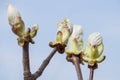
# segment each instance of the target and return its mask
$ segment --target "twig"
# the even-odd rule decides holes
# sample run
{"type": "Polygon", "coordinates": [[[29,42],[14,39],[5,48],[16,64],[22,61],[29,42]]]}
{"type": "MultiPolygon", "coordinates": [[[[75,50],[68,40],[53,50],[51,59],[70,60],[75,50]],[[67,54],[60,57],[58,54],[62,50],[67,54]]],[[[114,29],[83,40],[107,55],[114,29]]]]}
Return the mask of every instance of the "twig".
{"type": "Polygon", "coordinates": [[[90,70],[89,80],[93,80],[94,72],[94,70],[98,68],[98,64],[96,62],[93,66],[89,65],[88,66],[88,67],[90,70]]]}
{"type": "Polygon", "coordinates": [[[25,42],[24,46],[23,47],[23,65],[24,75],[23,73],[24,77],[24,80],[30,80],[29,77],[30,79],[31,75],[29,63],[29,42],[25,42]]]}
{"type": "Polygon", "coordinates": [[[49,55],[43,62],[39,68],[33,75],[34,79],[37,79],[40,75],[41,77],[41,75],[43,72],[45,68],[46,68],[50,61],[52,57],[53,57],[57,50],[56,46],[49,55]]]}
{"type": "Polygon", "coordinates": [[[91,67],[90,70],[89,80],[93,80],[94,70],[95,69],[91,67]]]}
{"type": "Polygon", "coordinates": [[[80,61],[80,60],[78,56],[74,55],[72,55],[72,61],[75,66],[78,78],[78,80],[83,80],[81,71],[80,64],[79,65],[80,61]]]}

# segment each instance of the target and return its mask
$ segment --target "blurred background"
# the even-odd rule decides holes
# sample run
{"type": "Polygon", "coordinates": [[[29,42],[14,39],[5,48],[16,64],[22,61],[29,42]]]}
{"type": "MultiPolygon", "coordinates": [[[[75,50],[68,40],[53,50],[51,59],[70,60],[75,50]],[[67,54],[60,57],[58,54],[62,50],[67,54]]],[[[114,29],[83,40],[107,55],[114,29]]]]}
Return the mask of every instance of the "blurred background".
{"type": "MultiPolygon", "coordinates": [[[[31,27],[35,24],[37,23],[39,24],[39,28],[37,36],[34,39],[35,43],[34,45],[30,44],[30,62],[31,72],[34,73],[38,68],[41,64],[43,60],[47,57],[52,50],[48,45],[50,41],[54,41],[55,40],[56,32],[56,26],[59,21],[63,18],[69,18],[72,23],[77,25],[81,25],[83,27],[84,33],[84,44],[83,49],[84,49],[87,39],[89,35],[90,34],[94,32],[100,32],[102,35],[105,48],[103,54],[104,55],[106,55],[106,59],[104,62],[100,63],[98,69],[95,70],[94,79],[95,80],[119,80],[120,78],[119,74],[120,72],[120,62],[119,64],[120,58],[120,27],[120,0],[28,0],[0,0],[0,80],[23,80],[23,76],[22,57],[22,49],[17,43],[17,36],[12,33],[11,28],[8,23],[7,14],[7,6],[9,3],[16,7],[20,12],[23,20],[24,20],[26,28],[31,27]]],[[[38,80],[77,80],[77,77],[75,69],[72,63],[67,62],[65,58],[66,58],[66,54],[61,55],[57,53],[56,53],[42,75],[42,76],[37,79],[38,80]]],[[[84,80],[87,80],[89,77],[89,69],[87,68],[87,64],[81,66],[84,80]]]]}

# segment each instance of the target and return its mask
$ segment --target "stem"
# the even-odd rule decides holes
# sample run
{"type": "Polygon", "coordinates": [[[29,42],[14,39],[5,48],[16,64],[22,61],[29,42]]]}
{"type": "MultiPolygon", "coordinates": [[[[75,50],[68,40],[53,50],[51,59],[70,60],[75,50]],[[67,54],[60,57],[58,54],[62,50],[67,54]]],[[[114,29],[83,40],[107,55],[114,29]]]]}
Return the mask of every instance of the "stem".
{"type": "Polygon", "coordinates": [[[23,47],[23,66],[24,74],[23,72],[24,78],[24,80],[31,80],[29,79],[31,75],[29,63],[29,42],[25,42],[24,46],[23,47]]]}
{"type": "Polygon", "coordinates": [[[40,75],[41,77],[41,75],[43,72],[45,68],[46,68],[50,61],[52,57],[53,57],[57,50],[56,46],[49,55],[43,62],[37,71],[33,74],[34,78],[35,79],[37,79],[40,75]]]}
{"type": "Polygon", "coordinates": [[[83,80],[81,71],[80,64],[79,65],[80,60],[78,56],[72,55],[72,61],[75,66],[78,78],[78,80],[83,80]]]}
{"type": "Polygon", "coordinates": [[[89,80],[93,80],[94,70],[91,66],[90,71],[89,80]]]}

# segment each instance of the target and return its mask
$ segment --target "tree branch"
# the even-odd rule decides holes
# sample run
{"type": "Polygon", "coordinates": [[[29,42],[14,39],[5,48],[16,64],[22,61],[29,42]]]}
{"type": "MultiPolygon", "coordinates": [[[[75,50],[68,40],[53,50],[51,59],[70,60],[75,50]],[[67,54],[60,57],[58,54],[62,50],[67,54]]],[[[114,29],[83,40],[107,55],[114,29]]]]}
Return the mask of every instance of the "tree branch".
{"type": "Polygon", "coordinates": [[[72,61],[75,66],[78,78],[78,80],[83,80],[81,71],[80,64],[79,65],[80,61],[80,60],[78,56],[74,55],[72,55],[72,61]]]}
{"type": "Polygon", "coordinates": [[[23,72],[24,78],[24,80],[31,80],[29,79],[31,75],[29,63],[29,42],[25,42],[24,46],[23,47],[23,68],[24,74],[23,72]]]}
{"type": "Polygon", "coordinates": [[[90,70],[89,80],[93,80],[94,70],[95,69],[91,67],[90,70]]]}
{"type": "Polygon", "coordinates": [[[39,68],[33,75],[34,79],[36,79],[40,76],[41,76],[45,68],[46,68],[50,61],[52,57],[53,57],[57,50],[56,46],[49,55],[43,62],[39,68]]]}

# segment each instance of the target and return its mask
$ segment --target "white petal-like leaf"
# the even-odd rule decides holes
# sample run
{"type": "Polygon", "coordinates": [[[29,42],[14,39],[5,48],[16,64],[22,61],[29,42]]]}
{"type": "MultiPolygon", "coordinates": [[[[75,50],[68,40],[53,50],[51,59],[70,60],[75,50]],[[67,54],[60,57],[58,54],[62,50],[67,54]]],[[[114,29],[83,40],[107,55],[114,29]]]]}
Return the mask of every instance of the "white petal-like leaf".
{"type": "Polygon", "coordinates": [[[15,22],[19,19],[17,18],[21,17],[19,12],[13,5],[9,4],[8,3],[7,12],[8,20],[11,26],[15,24],[15,22]]]}
{"type": "Polygon", "coordinates": [[[100,33],[99,32],[95,32],[91,34],[88,39],[88,43],[92,46],[94,45],[97,46],[101,44],[102,42],[102,37],[100,33]]]}

